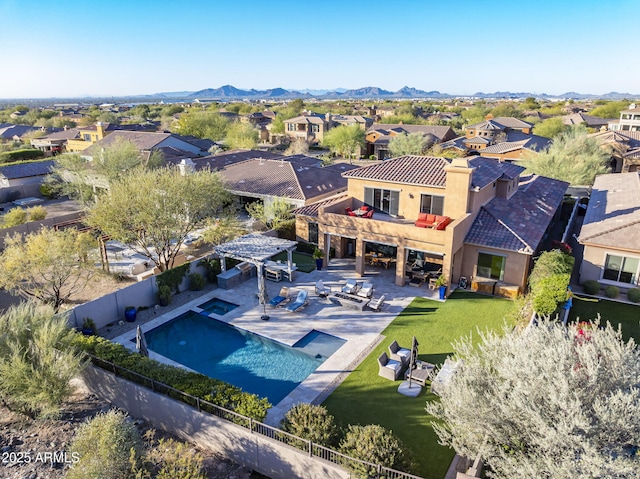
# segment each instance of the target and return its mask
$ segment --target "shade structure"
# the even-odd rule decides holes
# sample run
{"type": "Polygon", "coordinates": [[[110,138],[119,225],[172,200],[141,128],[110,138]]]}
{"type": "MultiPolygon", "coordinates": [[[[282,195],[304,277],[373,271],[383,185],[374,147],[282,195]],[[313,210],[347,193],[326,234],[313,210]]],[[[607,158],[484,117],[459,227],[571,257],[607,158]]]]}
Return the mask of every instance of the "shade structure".
{"type": "Polygon", "coordinates": [[[141,355],[148,357],[149,355],[148,348],[145,336],[140,326],[138,324],[136,335],[136,347],[141,355]]]}
{"type": "Polygon", "coordinates": [[[266,284],[266,278],[264,274],[264,264],[259,265],[258,284],[258,293],[259,303],[263,305],[263,314],[261,317],[262,320],[268,320],[270,319],[266,312],[266,305],[269,301],[266,284]]]}

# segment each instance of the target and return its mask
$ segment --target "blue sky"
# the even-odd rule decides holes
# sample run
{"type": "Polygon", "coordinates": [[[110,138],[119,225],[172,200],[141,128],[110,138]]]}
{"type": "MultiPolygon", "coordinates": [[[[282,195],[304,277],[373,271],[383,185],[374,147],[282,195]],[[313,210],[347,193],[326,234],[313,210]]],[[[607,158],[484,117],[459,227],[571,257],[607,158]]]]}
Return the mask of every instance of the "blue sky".
{"type": "Polygon", "coordinates": [[[569,91],[599,94],[614,91],[640,94],[640,63],[637,59],[637,22],[640,17],[640,0],[537,0],[528,2],[496,0],[489,2],[420,0],[399,2],[350,0],[313,2],[233,0],[170,1],[127,0],[98,1],[0,0],[0,43],[3,47],[3,71],[0,75],[0,98],[70,97],[88,95],[116,96],[214,88],[227,84],[242,88],[330,89],[376,86],[393,91],[405,86],[456,94],[502,91],[560,94],[569,91]]]}

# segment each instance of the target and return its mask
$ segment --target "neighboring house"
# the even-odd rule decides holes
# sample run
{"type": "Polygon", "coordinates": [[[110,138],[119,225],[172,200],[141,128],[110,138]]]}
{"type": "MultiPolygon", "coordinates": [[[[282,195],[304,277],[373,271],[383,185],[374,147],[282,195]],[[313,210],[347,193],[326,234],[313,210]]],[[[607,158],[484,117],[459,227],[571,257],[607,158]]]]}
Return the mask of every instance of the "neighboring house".
{"type": "Polygon", "coordinates": [[[39,127],[35,127],[27,125],[19,125],[7,123],[2,123],[0,126],[0,141],[20,140],[25,134],[36,131],[43,131],[43,129],[39,127]]]}
{"type": "Polygon", "coordinates": [[[640,177],[638,172],[632,173],[608,174],[596,177],[583,223],[578,240],[584,247],[583,259],[580,268],[580,283],[594,279],[604,286],[615,285],[623,290],[638,287],[640,270],[640,177]]]}
{"type": "Polygon", "coordinates": [[[610,164],[613,172],[618,173],[620,172],[625,173],[629,172],[640,171],[640,131],[632,131],[627,130],[623,131],[605,131],[592,134],[588,136],[596,139],[600,144],[611,156],[610,164]]]}
{"type": "Polygon", "coordinates": [[[412,156],[404,156],[344,173],[348,186],[347,194],[296,209],[296,231],[299,241],[315,241],[328,258],[329,247],[334,250],[336,257],[355,256],[355,272],[361,276],[365,274],[365,254],[382,249],[395,260],[395,285],[405,285],[407,267],[415,259],[432,264],[434,269],[440,269],[450,283],[457,283],[460,277],[473,278],[472,284],[489,284],[492,292],[511,296],[525,289],[533,258],[537,253],[562,203],[568,183],[539,176],[522,176],[524,167],[481,157],[453,159],[412,156]],[[375,210],[372,218],[350,216],[348,209],[355,210],[364,205],[375,210]]]}
{"type": "Polygon", "coordinates": [[[330,112],[324,115],[311,112],[304,112],[299,116],[290,119],[284,120],[285,131],[285,135],[293,140],[301,138],[310,144],[322,142],[325,133],[334,127],[343,125],[348,126],[357,125],[365,131],[373,124],[373,119],[357,115],[332,115],[330,112]]]}
{"type": "Polygon", "coordinates": [[[628,109],[621,111],[619,120],[613,120],[609,121],[609,130],[616,131],[640,131],[640,110],[635,103],[630,104],[628,109]]]}
{"type": "Polygon", "coordinates": [[[0,166],[0,202],[33,196],[37,197],[41,196],[39,189],[45,176],[49,174],[54,164],[54,160],[46,160],[44,161],[26,162],[4,166],[0,166]]]}
{"type": "Polygon", "coordinates": [[[66,146],[68,141],[78,138],[79,132],[77,128],[66,128],[60,131],[38,138],[30,139],[31,146],[44,152],[47,157],[55,155],[66,151],[66,146]]]}
{"type": "Polygon", "coordinates": [[[567,115],[561,117],[564,125],[584,125],[588,128],[591,128],[599,130],[602,129],[607,129],[608,124],[611,120],[593,116],[582,113],[575,113],[567,115]]]}
{"type": "Polygon", "coordinates": [[[202,148],[207,145],[201,145],[199,141],[190,141],[178,135],[169,133],[143,132],[125,131],[115,131],[97,142],[87,149],[82,151],[82,157],[91,160],[103,149],[112,145],[119,141],[128,141],[134,144],[141,153],[148,153],[154,150],[159,150],[163,148],[170,148],[174,151],[179,150],[186,152],[184,156],[188,156],[192,155],[201,156],[209,155],[208,150],[202,148]]]}
{"type": "Polygon", "coordinates": [[[111,123],[98,122],[94,125],[83,127],[78,127],[78,137],[67,140],[66,150],[69,152],[80,152],[85,150],[97,142],[104,139],[113,132],[119,131],[142,132],[155,131],[155,125],[151,124],[147,125],[118,125],[111,123]]]}
{"type": "Polygon", "coordinates": [[[447,126],[417,125],[391,124],[375,124],[366,131],[366,157],[374,155],[376,160],[383,160],[391,157],[388,146],[391,139],[399,135],[419,133],[428,138],[430,143],[442,143],[455,138],[455,132],[451,127],[447,126]]]}
{"type": "Polygon", "coordinates": [[[497,159],[501,161],[514,161],[522,159],[531,153],[537,153],[548,148],[551,144],[552,140],[548,138],[536,135],[527,135],[517,132],[508,132],[505,141],[498,143],[489,145],[484,147],[481,152],[481,156],[497,159]]]}

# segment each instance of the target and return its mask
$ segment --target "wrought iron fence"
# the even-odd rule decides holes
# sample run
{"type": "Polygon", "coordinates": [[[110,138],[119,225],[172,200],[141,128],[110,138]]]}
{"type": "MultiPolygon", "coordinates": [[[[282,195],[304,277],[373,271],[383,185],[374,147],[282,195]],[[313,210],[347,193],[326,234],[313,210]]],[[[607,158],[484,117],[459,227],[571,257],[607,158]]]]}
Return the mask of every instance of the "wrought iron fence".
{"type": "Polygon", "coordinates": [[[120,377],[132,381],[156,392],[181,401],[195,408],[200,412],[211,414],[215,416],[285,445],[305,452],[310,456],[335,464],[349,470],[355,470],[366,471],[366,479],[423,479],[421,477],[354,458],[284,431],[184,392],[148,377],[85,352],[93,364],[120,377]]]}

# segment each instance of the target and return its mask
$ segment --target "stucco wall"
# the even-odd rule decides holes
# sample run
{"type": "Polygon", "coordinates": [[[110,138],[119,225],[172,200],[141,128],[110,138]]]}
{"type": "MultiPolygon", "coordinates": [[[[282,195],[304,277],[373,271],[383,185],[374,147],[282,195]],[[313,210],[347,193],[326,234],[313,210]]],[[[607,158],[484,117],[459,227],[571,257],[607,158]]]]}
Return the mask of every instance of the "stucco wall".
{"type": "Polygon", "coordinates": [[[469,278],[478,276],[476,266],[479,252],[498,255],[506,257],[503,283],[519,285],[521,294],[524,290],[528,276],[530,256],[509,251],[501,250],[496,250],[489,248],[470,245],[465,245],[460,275],[469,278]]]}

